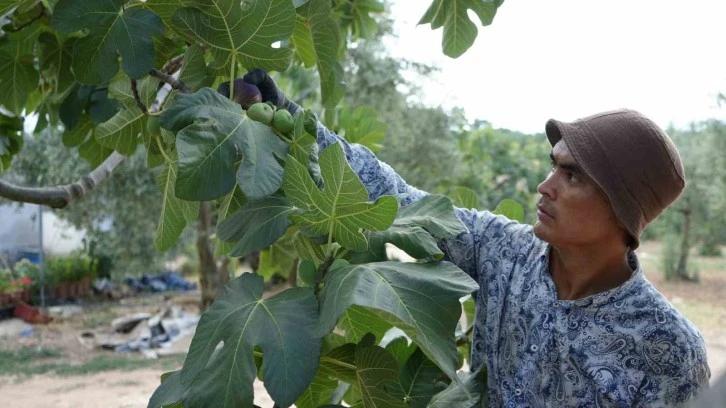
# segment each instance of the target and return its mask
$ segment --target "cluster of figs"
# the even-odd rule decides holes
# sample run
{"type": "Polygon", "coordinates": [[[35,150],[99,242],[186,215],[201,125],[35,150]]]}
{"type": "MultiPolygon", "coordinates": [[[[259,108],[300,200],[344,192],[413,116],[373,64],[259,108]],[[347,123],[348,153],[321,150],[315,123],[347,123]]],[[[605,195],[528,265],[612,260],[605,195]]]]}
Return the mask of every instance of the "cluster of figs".
{"type": "MultiPolygon", "coordinates": [[[[264,124],[271,127],[282,135],[290,135],[294,128],[294,120],[290,112],[282,108],[277,108],[272,102],[263,102],[259,88],[252,84],[247,83],[242,78],[238,78],[233,81],[234,87],[234,101],[240,104],[246,111],[247,115],[250,119],[264,124]]],[[[217,91],[225,97],[229,97],[230,91],[230,82],[228,81],[218,85],[217,91]]]]}

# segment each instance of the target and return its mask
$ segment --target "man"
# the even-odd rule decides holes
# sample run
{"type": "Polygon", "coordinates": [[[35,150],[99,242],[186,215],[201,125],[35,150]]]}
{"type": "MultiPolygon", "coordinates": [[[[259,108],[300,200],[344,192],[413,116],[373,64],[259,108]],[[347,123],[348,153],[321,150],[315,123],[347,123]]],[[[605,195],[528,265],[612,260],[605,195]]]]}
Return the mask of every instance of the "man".
{"type": "MultiPolygon", "coordinates": [[[[621,110],[598,114],[570,123],[549,120],[545,131],[552,146],[552,171],[537,189],[542,196],[537,207],[538,220],[533,228],[484,211],[455,209],[457,215],[470,231],[439,243],[448,258],[479,283],[471,363],[472,371],[486,364],[489,400],[492,407],[585,407],[678,406],[687,402],[707,385],[710,376],[703,339],[697,330],[646,280],[635,253],[643,229],[680,195],[686,183],[678,153],[668,136],[651,121],[635,111],[621,110]]],[[[404,207],[427,194],[410,186],[386,164],[381,162],[365,147],[346,142],[319,124],[316,132],[320,148],[340,142],[349,163],[368,190],[371,201],[384,194],[397,196],[404,207]]],[[[300,107],[286,99],[266,73],[258,70],[246,74],[245,80],[258,86],[264,99],[294,112],[300,107]]]]}

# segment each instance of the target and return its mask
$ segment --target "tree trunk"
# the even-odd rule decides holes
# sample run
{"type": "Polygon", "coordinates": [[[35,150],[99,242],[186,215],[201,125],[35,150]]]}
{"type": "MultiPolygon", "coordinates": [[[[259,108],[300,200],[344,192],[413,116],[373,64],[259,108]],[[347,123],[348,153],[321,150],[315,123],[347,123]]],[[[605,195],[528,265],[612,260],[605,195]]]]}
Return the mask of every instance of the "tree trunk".
{"type": "Polygon", "coordinates": [[[684,219],[682,233],[682,238],[680,250],[680,255],[677,270],[677,275],[681,280],[688,281],[693,281],[694,279],[689,275],[687,270],[688,260],[691,244],[690,240],[691,228],[691,213],[690,209],[684,209],[680,211],[682,212],[684,219]]]}
{"type": "Polygon", "coordinates": [[[214,256],[214,249],[210,238],[212,227],[212,216],[209,202],[202,202],[200,208],[197,237],[197,247],[199,259],[199,270],[201,293],[202,297],[200,307],[201,311],[206,310],[211,304],[229,281],[228,265],[229,261],[227,257],[218,266],[214,256]]]}

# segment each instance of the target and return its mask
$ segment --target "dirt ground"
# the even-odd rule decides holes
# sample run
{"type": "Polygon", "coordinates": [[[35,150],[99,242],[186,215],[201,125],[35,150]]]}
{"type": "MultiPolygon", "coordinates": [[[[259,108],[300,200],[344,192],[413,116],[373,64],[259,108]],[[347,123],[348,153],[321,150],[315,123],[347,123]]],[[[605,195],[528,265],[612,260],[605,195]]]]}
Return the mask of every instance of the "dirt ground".
{"type": "MultiPolygon", "coordinates": [[[[119,408],[145,407],[151,394],[158,385],[161,374],[181,367],[162,367],[164,360],[171,357],[161,357],[159,366],[149,366],[131,371],[112,370],[85,375],[64,376],[45,374],[19,379],[15,377],[0,376],[0,405],[4,408],[57,407],[88,408],[92,407],[119,408]]],[[[700,283],[665,282],[659,270],[661,245],[647,241],[638,252],[649,280],[688,318],[700,329],[705,338],[712,375],[712,384],[726,372],[726,258],[711,258],[697,257],[695,261],[700,274],[700,283]]],[[[83,313],[46,326],[35,326],[33,335],[25,336],[3,337],[0,329],[0,351],[22,347],[40,346],[61,351],[60,360],[79,365],[101,355],[116,354],[111,352],[89,349],[78,340],[78,332],[99,327],[117,316],[142,311],[155,312],[164,300],[159,295],[138,299],[130,299],[110,307],[85,309],[83,313]]],[[[195,295],[172,296],[172,301],[183,306],[185,311],[194,312],[197,299],[195,295]]],[[[264,408],[272,407],[272,402],[264,391],[263,384],[256,382],[256,404],[264,408]]],[[[174,344],[174,349],[184,352],[192,338],[188,337],[174,344]]],[[[142,357],[132,355],[141,361],[142,357]]]]}

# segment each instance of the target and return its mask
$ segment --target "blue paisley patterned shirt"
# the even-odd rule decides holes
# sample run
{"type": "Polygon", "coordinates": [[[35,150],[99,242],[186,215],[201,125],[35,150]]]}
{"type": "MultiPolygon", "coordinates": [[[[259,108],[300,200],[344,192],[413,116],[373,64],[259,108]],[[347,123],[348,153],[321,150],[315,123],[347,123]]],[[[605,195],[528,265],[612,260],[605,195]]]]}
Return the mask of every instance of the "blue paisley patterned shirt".
{"type": "MultiPolygon", "coordinates": [[[[534,235],[531,226],[520,224],[489,212],[456,208],[456,214],[470,231],[439,243],[449,259],[473,278],[481,286],[476,296],[476,313],[471,361],[472,371],[486,364],[489,405],[494,407],[654,407],[682,405],[707,386],[710,375],[703,338],[695,327],[666,300],[644,276],[635,254],[631,253],[632,277],[620,287],[575,301],[558,300],[548,268],[549,246],[534,235]]],[[[366,187],[372,200],[382,195],[395,195],[404,206],[428,194],[410,186],[385,163],[379,161],[369,149],[359,145],[351,144],[319,125],[318,144],[321,149],[337,142],[342,145],[349,163],[366,187]]]]}

